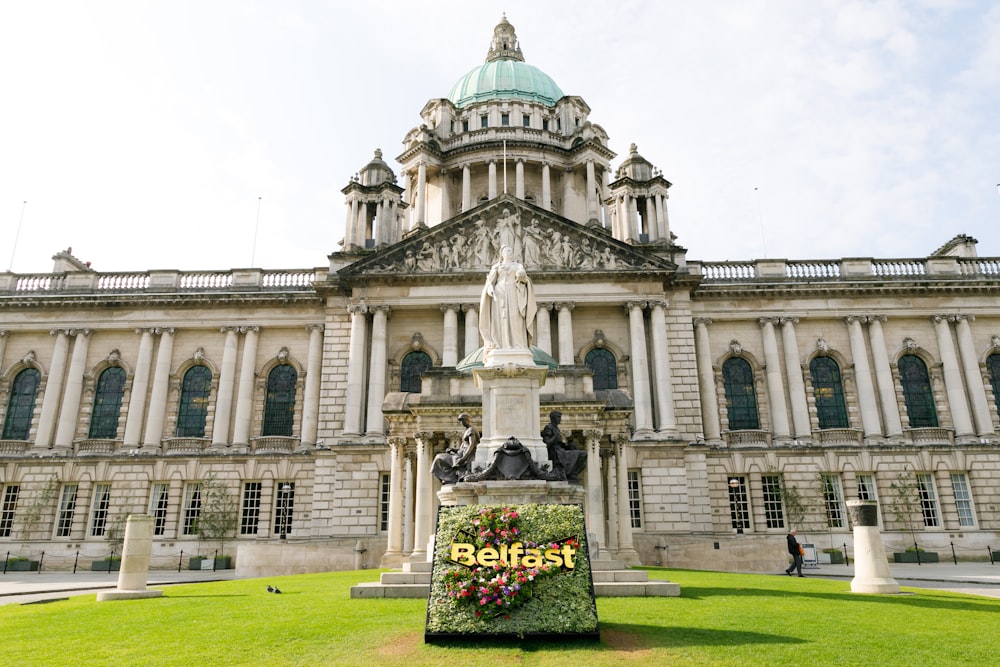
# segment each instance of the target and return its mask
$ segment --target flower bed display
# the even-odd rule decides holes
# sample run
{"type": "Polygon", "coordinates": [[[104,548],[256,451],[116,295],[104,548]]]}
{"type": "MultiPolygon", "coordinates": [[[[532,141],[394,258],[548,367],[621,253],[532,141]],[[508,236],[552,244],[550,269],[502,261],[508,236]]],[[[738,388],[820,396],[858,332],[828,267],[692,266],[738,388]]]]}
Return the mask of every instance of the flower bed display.
{"type": "Polygon", "coordinates": [[[431,591],[429,596],[425,640],[431,642],[460,637],[575,637],[598,638],[598,624],[582,507],[575,505],[475,505],[455,507],[441,507],[438,514],[431,591]]]}

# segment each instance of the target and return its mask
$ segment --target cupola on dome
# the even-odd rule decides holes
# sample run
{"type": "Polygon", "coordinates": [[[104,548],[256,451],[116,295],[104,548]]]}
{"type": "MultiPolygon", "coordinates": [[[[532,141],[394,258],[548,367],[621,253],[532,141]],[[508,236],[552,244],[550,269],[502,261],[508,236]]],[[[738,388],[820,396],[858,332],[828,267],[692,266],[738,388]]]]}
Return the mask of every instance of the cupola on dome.
{"type": "Polygon", "coordinates": [[[448,95],[448,99],[460,109],[474,103],[491,100],[516,99],[553,106],[564,94],[552,78],[537,68],[525,63],[513,27],[504,16],[495,28],[486,62],[461,77],[448,95]]]}

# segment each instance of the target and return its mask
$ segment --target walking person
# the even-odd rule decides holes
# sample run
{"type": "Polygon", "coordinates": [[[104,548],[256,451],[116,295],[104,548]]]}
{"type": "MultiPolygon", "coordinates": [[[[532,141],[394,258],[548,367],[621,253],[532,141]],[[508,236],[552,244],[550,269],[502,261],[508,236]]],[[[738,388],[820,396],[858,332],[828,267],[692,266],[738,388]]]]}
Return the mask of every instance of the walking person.
{"type": "Polygon", "coordinates": [[[791,576],[793,570],[797,570],[798,577],[803,577],[802,571],[803,559],[803,550],[796,538],[796,530],[791,529],[786,537],[788,553],[793,556],[793,562],[785,571],[786,575],[791,576]]]}

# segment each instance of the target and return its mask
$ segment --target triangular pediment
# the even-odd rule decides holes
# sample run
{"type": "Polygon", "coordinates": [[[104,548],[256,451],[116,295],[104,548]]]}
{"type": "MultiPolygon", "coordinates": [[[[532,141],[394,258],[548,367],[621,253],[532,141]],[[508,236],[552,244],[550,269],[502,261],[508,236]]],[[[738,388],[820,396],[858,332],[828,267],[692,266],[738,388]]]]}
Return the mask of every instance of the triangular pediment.
{"type": "Polygon", "coordinates": [[[504,195],[431,228],[416,230],[400,242],[370,254],[338,271],[340,279],[394,277],[408,279],[481,276],[498,260],[501,246],[511,245],[515,256],[533,276],[572,273],[674,273],[676,265],[650,251],[618,241],[602,229],[581,225],[509,195],[504,195]]]}

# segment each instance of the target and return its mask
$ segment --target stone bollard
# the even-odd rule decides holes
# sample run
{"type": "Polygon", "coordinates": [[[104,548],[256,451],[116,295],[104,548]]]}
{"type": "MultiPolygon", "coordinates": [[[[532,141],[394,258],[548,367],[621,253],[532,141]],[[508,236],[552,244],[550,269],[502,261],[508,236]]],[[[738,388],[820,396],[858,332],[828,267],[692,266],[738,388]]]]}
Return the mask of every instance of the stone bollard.
{"type": "Polygon", "coordinates": [[[105,591],[97,594],[97,601],[162,597],[162,590],[147,590],[147,585],[153,533],[153,517],[148,515],[130,515],[127,519],[117,589],[113,591],[105,591]]]}
{"type": "Polygon", "coordinates": [[[894,594],[900,593],[900,585],[892,578],[878,526],[877,502],[869,500],[848,500],[847,505],[849,516],[853,525],[853,530],[855,553],[855,575],[851,583],[851,591],[857,593],[894,594]]]}

